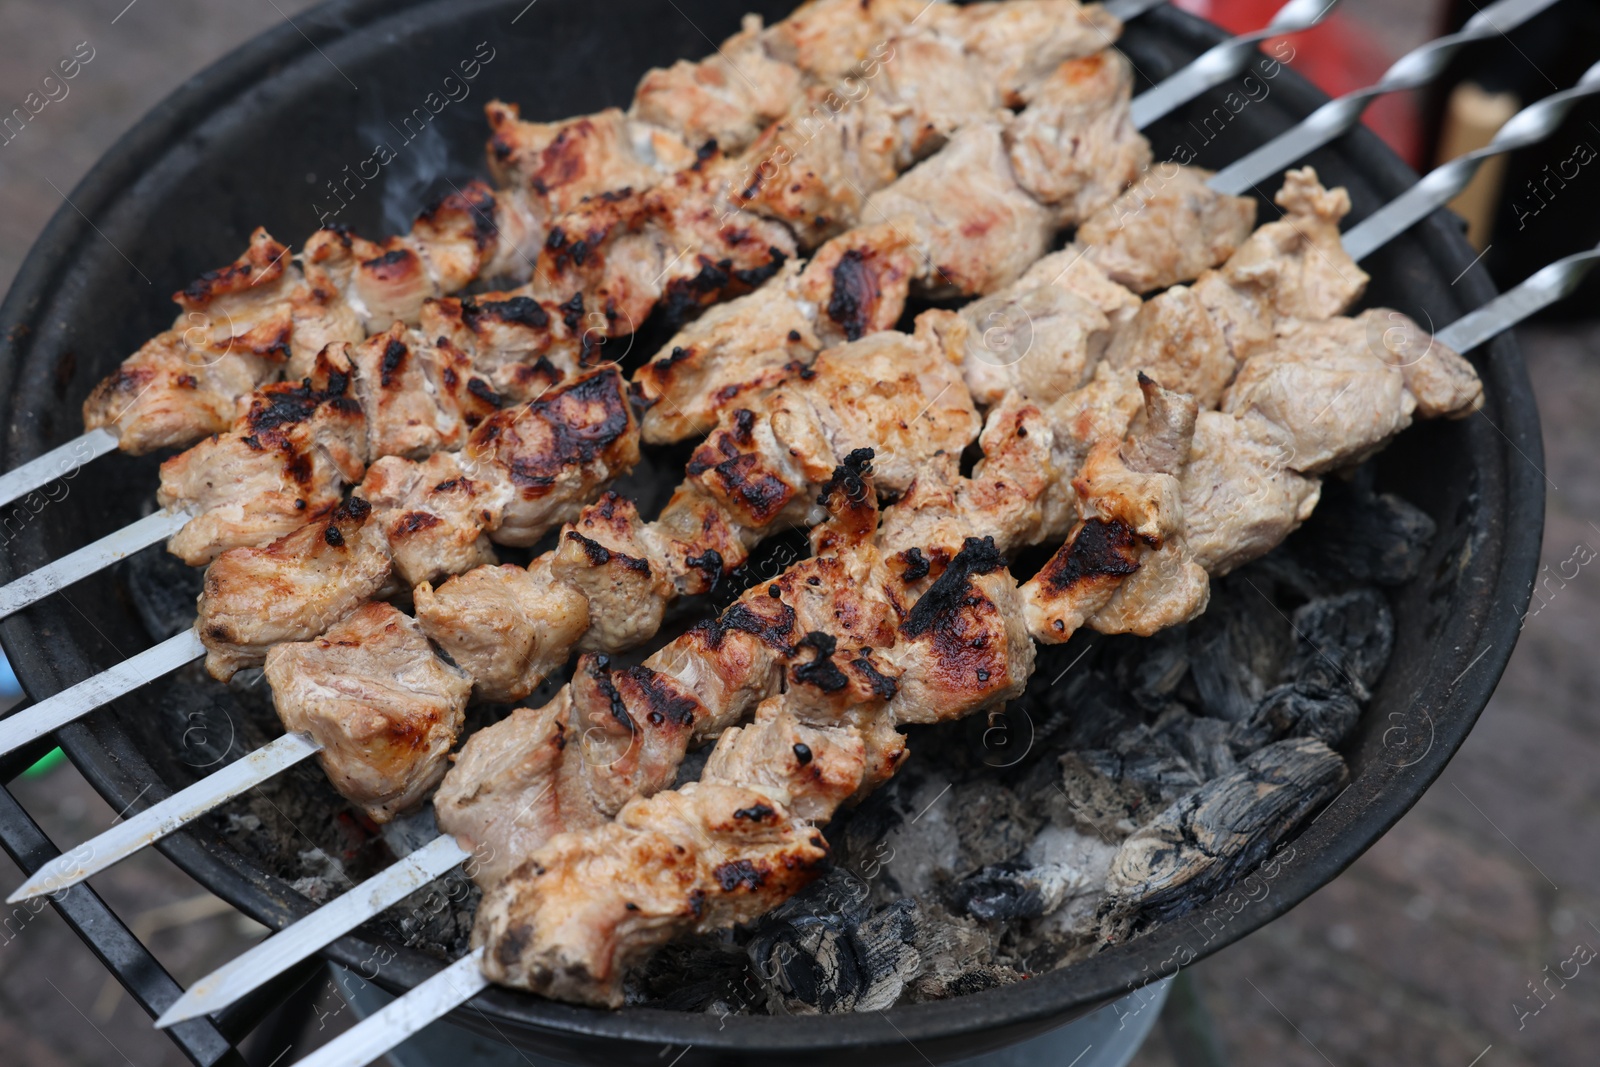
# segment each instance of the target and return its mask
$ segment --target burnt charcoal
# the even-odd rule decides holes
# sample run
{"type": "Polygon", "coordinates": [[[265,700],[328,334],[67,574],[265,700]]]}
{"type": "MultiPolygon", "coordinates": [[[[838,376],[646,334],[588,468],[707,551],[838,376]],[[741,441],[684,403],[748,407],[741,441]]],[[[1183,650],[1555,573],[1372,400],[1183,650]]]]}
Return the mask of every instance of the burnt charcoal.
{"type": "Polygon", "coordinates": [[[1267,729],[1247,734],[1242,732],[1236,736],[1236,744],[1257,745],[1272,737],[1306,737],[1320,739],[1331,746],[1339,744],[1359,720],[1362,707],[1346,686],[1340,685],[1329,690],[1315,685],[1296,682],[1277,687],[1266,696],[1259,709],[1260,721],[1267,729]]]}
{"type": "MultiPolygon", "coordinates": [[[[1143,721],[1143,714],[1123,696],[1123,689],[1113,670],[1089,665],[1092,653],[1074,668],[1062,663],[1055,675],[1047,675],[1043,665],[1036,669],[1035,678],[1050,680],[1060,677],[1060,681],[1045,686],[1036,682],[1016,704],[1037,710],[1029,712],[1038,720],[1052,715],[1064,717],[1066,721],[1050,740],[1060,751],[1104,747],[1113,738],[1143,721]]],[[[1135,649],[1144,643],[1136,639],[1107,641],[1108,654],[1114,658],[1122,648],[1135,649]]]]}
{"type": "Polygon", "coordinates": [[[1384,595],[1372,589],[1359,589],[1344,594],[1312,601],[1299,608],[1293,615],[1294,626],[1301,639],[1290,667],[1290,674],[1297,681],[1311,679],[1326,680],[1330,674],[1347,682],[1358,699],[1366,701],[1386,665],[1393,646],[1394,627],[1392,614],[1384,595]]]}
{"type": "Polygon", "coordinates": [[[678,789],[690,782],[698,781],[711,753],[713,746],[709,745],[687,752],[679,766],[673,788],[678,789]]]}
{"type": "Polygon", "coordinates": [[[1193,715],[1181,706],[1161,716],[1154,727],[1189,765],[1202,782],[1230,773],[1236,769],[1237,761],[1232,744],[1234,725],[1218,719],[1193,715]]]}
{"type": "Polygon", "coordinates": [[[187,565],[167,552],[163,546],[151,546],[125,559],[117,569],[140,620],[153,639],[164,640],[192,627],[195,619],[195,605],[202,588],[204,570],[187,565]]]}
{"type": "Polygon", "coordinates": [[[1357,723],[1362,709],[1387,662],[1393,646],[1393,617],[1384,597],[1374,589],[1366,588],[1308,602],[1296,611],[1292,620],[1300,639],[1283,684],[1274,688],[1260,701],[1249,720],[1240,723],[1232,742],[1236,751],[1248,751],[1274,739],[1285,737],[1312,737],[1337,746],[1357,723]]]}
{"type": "Polygon", "coordinates": [[[751,972],[743,948],[722,935],[700,935],[670,942],[629,975],[625,983],[625,1002],[630,1006],[648,1006],[669,1010],[701,1012],[718,1010],[719,1003],[729,1014],[764,1006],[765,994],[751,972]]]}
{"type": "Polygon", "coordinates": [[[1075,825],[1109,837],[1125,837],[1178,796],[1202,784],[1204,777],[1167,736],[1142,724],[1115,737],[1113,747],[1069,753],[1061,757],[1062,786],[1075,825]]]}
{"type": "Polygon", "coordinates": [[[1301,820],[1337,793],[1348,777],[1344,760],[1321,741],[1301,738],[1279,741],[1253,754],[1233,773],[1212,781],[1172,804],[1154,820],[1128,837],[1113,860],[1106,882],[1107,898],[1102,906],[1103,934],[1119,940],[1147,924],[1174,920],[1220,892],[1236,878],[1256,866],[1301,820]]]}
{"type": "Polygon", "coordinates": [[[1394,494],[1375,494],[1362,476],[1347,483],[1337,477],[1325,480],[1318,509],[1297,535],[1293,549],[1306,566],[1331,581],[1341,584],[1401,585],[1417,575],[1436,533],[1436,522],[1425,512],[1394,494]]]}
{"type": "Polygon", "coordinates": [[[1191,670],[1199,698],[1199,709],[1206,715],[1233,723],[1249,718],[1261,698],[1278,679],[1295,646],[1295,636],[1282,612],[1267,597],[1264,590],[1246,571],[1212,583],[1212,597],[1205,613],[1187,627],[1191,670]]]}
{"type": "Polygon", "coordinates": [[[1123,657],[1119,678],[1135,705],[1149,712],[1158,712],[1176,700],[1179,687],[1192,666],[1191,626],[1178,626],[1158,633],[1134,645],[1134,654],[1123,657]]]}
{"type": "Polygon", "coordinates": [[[1018,860],[986,867],[951,886],[946,896],[952,908],[983,921],[1035,918],[1051,913],[1072,893],[1083,888],[1085,880],[1079,872],[1064,864],[1029,865],[1018,860]]]}
{"type": "Polygon", "coordinates": [[[803,1014],[879,1010],[894,1005],[920,968],[920,955],[913,943],[917,935],[918,903],[908,898],[873,909],[858,901],[853,887],[829,875],[764,918],[747,946],[748,958],[767,994],[769,1008],[775,1012],[803,1014]]]}

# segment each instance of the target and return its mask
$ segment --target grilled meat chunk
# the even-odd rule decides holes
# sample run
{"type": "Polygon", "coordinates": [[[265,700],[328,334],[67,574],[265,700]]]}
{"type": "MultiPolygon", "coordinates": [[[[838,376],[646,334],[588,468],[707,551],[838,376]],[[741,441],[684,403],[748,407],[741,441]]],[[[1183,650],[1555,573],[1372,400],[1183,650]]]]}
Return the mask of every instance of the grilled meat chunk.
{"type": "Polygon", "coordinates": [[[1109,206],[1084,219],[1074,239],[1112,280],[1142,294],[1195,278],[1206,269],[1228,260],[1249,237],[1256,218],[1255,200],[1216,192],[1206,184],[1213,174],[1207,170],[1165,162],[1147,168],[1109,206]]]}
{"type": "Polygon", "coordinates": [[[275,382],[252,395],[233,432],[213,436],[162,464],[158,502],[164,507],[187,511],[195,515],[169,542],[169,550],[190,565],[203,565],[230,548],[259,545],[287,534],[340,503],[343,488],[364,477],[368,453],[362,410],[350,389],[352,370],[339,344],[320,355],[312,376],[297,384],[275,382]]]}
{"type": "Polygon", "coordinates": [[[1062,63],[1043,81],[1030,90],[1028,105],[1006,129],[1005,144],[1020,188],[1052,210],[1059,225],[1083,220],[1111,203],[1150,164],[1150,147],[1129,118],[1132,65],[1118,52],[1109,48],[1062,63]]]}
{"type": "MultiPolygon", "coordinates": [[[[183,310],[171,329],[150,340],[91,392],[82,409],[87,429],[112,429],[123,451],[142,454],[227,430],[234,419],[235,399],[280,374],[292,351],[309,347],[309,342],[296,340],[295,296],[304,282],[300,270],[289,261],[288,249],[257,228],[246,251],[233,264],[204,274],[173,297],[183,310]]],[[[316,340],[326,337],[330,327],[312,312],[316,340]]]]}
{"type": "Polygon", "coordinates": [[[471,680],[463,671],[436,656],[419,624],[387,603],[367,603],[313,642],[279,644],[266,655],[265,669],[279,717],[288,731],[307,733],[323,746],[317,758],[336,787],[380,824],[419,801],[443,775],[448,752],[461,728],[471,680]]]}
{"type": "Polygon", "coordinates": [[[610,365],[566,383],[528,403],[497,412],[474,430],[461,456],[461,468],[476,480],[503,484],[505,504],[497,527],[489,527],[494,540],[504,545],[525,546],[533,544],[552,527],[575,516],[579,508],[595,496],[601,485],[627,471],[638,461],[638,426],[621,373],[610,365]]]}
{"type": "Polygon", "coordinates": [[[904,230],[920,260],[919,285],[933,295],[970,295],[991,292],[1013,281],[1045,253],[1054,230],[1051,213],[1019,184],[1007,162],[1000,123],[982,122],[961,128],[941,152],[917,165],[890,186],[869,197],[861,215],[866,222],[887,222],[904,230]]]}
{"type": "Polygon", "coordinates": [[[416,616],[428,636],[473,677],[475,697],[489,702],[511,702],[526,696],[542,680],[565,664],[569,651],[589,625],[588,599],[568,585],[552,578],[549,557],[539,557],[527,568],[512,564],[478,567],[456,574],[436,589],[425,581],[413,590],[416,616]]]}
{"type": "Polygon", "coordinates": [[[208,567],[197,609],[196,630],[207,649],[206,670],[224,682],[240,669],[261,664],[269,648],[280,643],[313,638],[385,590],[392,568],[384,536],[366,500],[354,498],[335,508],[326,518],[307,524],[264,547],[233,549],[222,554],[208,567]]]}
{"type": "Polygon", "coordinates": [[[485,973],[500,983],[566,999],[617,1006],[622,1002],[621,980],[629,968],[670,939],[692,929],[714,930],[759,916],[815,878],[828,852],[818,832],[796,824],[762,792],[726,785],[694,783],[673,794],[632,800],[614,821],[599,826],[590,834],[562,834],[481,901],[474,942],[487,947],[485,973]],[[723,842],[722,848],[706,848],[706,839],[723,842]]]}

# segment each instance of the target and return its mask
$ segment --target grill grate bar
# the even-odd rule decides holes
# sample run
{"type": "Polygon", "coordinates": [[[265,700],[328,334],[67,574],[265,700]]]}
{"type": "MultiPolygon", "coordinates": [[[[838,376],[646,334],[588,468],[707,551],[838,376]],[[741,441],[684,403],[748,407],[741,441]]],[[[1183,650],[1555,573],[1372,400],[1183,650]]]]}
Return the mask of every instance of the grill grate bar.
{"type": "MultiPolygon", "coordinates": [[[[86,886],[75,886],[53,895],[50,901],[60,915],[142,1008],[153,1015],[178,997],[182,990],[155,958],[93,890],[86,886]]],[[[59,851],[8,790],[0,786],[0,844],[24,871],[33,871],[59,855],[59,851]]],[[[186,1058],[201,1067],[247,1067],[246,1062],[229,1040],[211,1021],[197,1018],[168,1032],[186,1058]]]]}

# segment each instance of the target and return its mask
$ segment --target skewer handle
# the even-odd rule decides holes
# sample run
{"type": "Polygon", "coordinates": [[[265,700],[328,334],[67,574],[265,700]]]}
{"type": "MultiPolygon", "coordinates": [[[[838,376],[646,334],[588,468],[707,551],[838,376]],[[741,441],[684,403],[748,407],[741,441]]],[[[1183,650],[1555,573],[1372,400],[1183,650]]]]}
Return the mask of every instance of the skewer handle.
{"type": "Polygon", "coordinates": [[[1419,88],[1436,78],[1465,45],[1499,36],[1552,6],[1559,0],[1502,0],[1476,13],[1459,32],[1426,43],[1396,60],[1377,82],[1326,103],[1294,127],[1219,171],[1209,184],[1220,192],[1238,195],[1288,169],[1291,165],[1355,127],[1370,102],[1380,95],[1419,88]]]}
{"type": "Polygon", "coordinates": [[[4,618],[126,557],[178,532],[192,517],[188,513],[162,510],[151,514],[117,531],[13,581],[0,588],[0,618],[4,618]]]}
{"type": "Polygon", "coordinates": [[[274,935],[192,985],[154,1024],[160,1029],[223,1009],[466,860],[469,856],[449,835],[441,835],[371,878],[274,935]]]}
{"type": "Polygon", "coordinates": [[[1152,88],[1134,98],[1129,112],[1133,125],[1141,130],[1213,87],[1242,72],[1257,54],[1256,45],[1264,39],[1311,29],[1320,23],[1340,0],[1289,0],[1263,30],[1237,36],[1216,45],[1152,88]]]}
{"type": "Polygon", "coordinates": [[[1436,334],[1436,340],[1460,352],[1466,352],[1573,292],[1600,258],[1600,245],[1592,249],[1571,255],[1546,266],[1515,287],[1502,294],[1482,307],[1464,316],[1436,334]]]}
{"type": "Polygon", "coordinates": [[[0,505],[12,502],[30,492],[59,478],[71,476],[77,469],[98,457],[117,448],[117,437],[108,430],[101,428],[86,432],[77,438],[45,453],[15,469],[0,476],[0,505]]]}
{"type": "Polygon", "coordinates": [[[1343,246],[1357,262],[1450,200],[1466,186],[1485,158],[1538,143],[1555,130],[1578,100],[1600,92],[1600,62],[1588,69],[1575,87],[1549,96],[1521,110],[1503,125],[1488,145],[1443,164],[1431,171],[1409,190],[1377,211],[1344,235],[1343,246]]]}
{"type": "Polygon", "coordinates": [[[107,868],[174,831],[228,799],[236,796],[319,751],[321,746],[302,734],[288,734],[206,777],[46,864],[9,897],[6,903],[15,903],[64,890],[107,868]]]}
{"type": "Polygon", "coordinates": [[[48,698],[14,713],[0,722],[0,754],[8,753],[51,732],[114,699],[203,656],[206,651],[193,629],[182,632],[153,647],[48,698]]]}

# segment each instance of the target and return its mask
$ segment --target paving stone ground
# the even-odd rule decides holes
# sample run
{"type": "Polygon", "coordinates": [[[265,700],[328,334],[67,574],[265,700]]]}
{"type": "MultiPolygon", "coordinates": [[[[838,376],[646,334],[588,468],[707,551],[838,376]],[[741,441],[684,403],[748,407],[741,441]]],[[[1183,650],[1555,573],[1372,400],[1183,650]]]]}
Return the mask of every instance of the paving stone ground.
{"type": "MultiPolygon", "coordinates": [[[[1307,1067],[1405,1064],[1414,1067],[1563,1067],[1600,1062],[1600,967],[1584,966],[1570,979],[1553,978],[1580,944],[1600,948],[1600,660],[1600,564],[1563,583],[1552,578],[1545,607],[1530,619],[1503,681],[1481,722],[1443,776],[1392,832],[1337,880],[1275,924],[1192,968],[1232,1064],[1307,1067]]],[[[53,64],[86,39],[96,51],[65,99],[47,106],[17,139],[0,147],[0,288],[9,284],[29,246],[70,187],[120,133],[184,78],[244,40],[305,8],[304,0],[137,0],[71,4],[12,0],[0,7],[0,113],[9,111],[53,64]]],[[[0,1063],[22,1067],[163,1067],[184,1062],[51,910],[0,916],[0,1063]]],[[[1579,545],[1600,550],[1600,325],[1545,325],[1521,332],[1544,419],[1550,499],[1543,558],[1554,573],[1579,545]]],[[[141,931],[180,981],[192,981],[260,934],[158,856],[148,854],[108,872],[93,883],[141,931]]],[[[114,814],[70,768],[18,786],[23,801],[58,841],[77,841],[111,824],[114,814]]],[[[329,989],[320,999],[319,1041],[348,1025],[329,989]]],[[[1135,1060],[1139,1067],[1166,1067],[1176,1060],[1158,1035],[1135,1060]]],[[[1383,4],[1353,3],[1371,25],[1383,29],[1383,4]]],[[[1402,45],[1418,36],[1415,18],[1391,27],[1402,45]]],[[[16,885],[20,874],[0,858],[0,885],[16,885]]]]}

